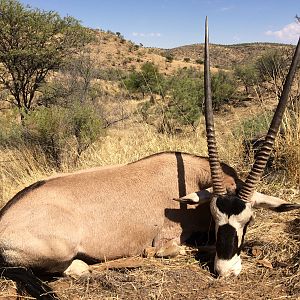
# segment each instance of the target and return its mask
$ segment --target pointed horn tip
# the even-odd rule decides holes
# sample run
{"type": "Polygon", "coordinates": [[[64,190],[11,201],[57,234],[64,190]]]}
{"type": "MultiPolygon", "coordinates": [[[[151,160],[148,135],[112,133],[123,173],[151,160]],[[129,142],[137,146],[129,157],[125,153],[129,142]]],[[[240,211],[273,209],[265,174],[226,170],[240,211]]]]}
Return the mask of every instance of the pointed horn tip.
{"type": "Polygon", "coordinates": [[[205,27],[206,31],[205,29],[206,33],[208,30],[208,16],[206,16],[205,21],[205,27]]]}

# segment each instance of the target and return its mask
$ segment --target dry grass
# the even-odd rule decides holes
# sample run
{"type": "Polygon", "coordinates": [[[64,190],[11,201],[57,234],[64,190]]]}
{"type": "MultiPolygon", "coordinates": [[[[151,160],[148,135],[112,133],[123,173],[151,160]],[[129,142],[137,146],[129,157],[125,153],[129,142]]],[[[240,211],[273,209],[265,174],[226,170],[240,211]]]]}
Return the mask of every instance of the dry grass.
{"type": "MultiPolygon", "coordinates": [[[[124,129],[117,128],[109,130],[107,135],[94,144],[84,153],[79,161],[76,169],[83,169],[89,167],[122,164],[134,161],[151,154],[164,151],[180,151],[202,155],[206,155],[206,141],[202,131],[198,131],[194,133],[183,134],[180,136],[172,136],[157,134],[151,126],[134,123],[130,128],[124,129]]],[[[40,153],[35,152],[23,146],[17,149],[10,149],[0,150],[1,161],[2,161],[1,167],[3,194],[3,202],[7,201],[19,190],[27,186],[36,181],[57,173],[52,167],[48,165],[45,157],[40,153]]],[[[70,167],[66,155],[66,160],[62,163],[62,172],[70,172],[75,170],[74,167],[70,167]]]]}
{"type": "Polygon", "coordinates": [[[299,109],[294,109],[293,111],[289,111],[285,114],[284,123],[285,135],[278,140],[277,145],[277,162],[278,168],[284,170],[288,180],[295,185],[299,187],[300,185],[300,130],[300,106],[299,109]]]}
{"type": "MultiPolygon", "coordinates": [[[[148,61],[155,63],[158,67],[160,72],[169,75],[175,72],[180,68],[189,67],[203,68],[203,64],[199,65],[196,61],[203,58],[203,53],[204,49],[203,44],[188,45],[170,49],[164,49],[146,48],[141,46],[135,47],[132,42],[123,40],[123,41],[115,35],[108,32],[96,31],[96,40],[92,45],[88,45],[97,64],[103,68],[120,68],[125,70],[129,70],[133,68],[139,70],[142,64],[148,61]],[[172,63],[166,61],[164,55],[171,52],[174,56],[172,63]],[[185,62],[185,58],[190,58],[189,62],[185,62]]],[[[255,43],[246,45],[234,45],[230,46],[220,45],[211,45],[211,64],[213,72],[220,68],[231,69],[235,64],[252,62],[263,53],[272,49],[290,49],[294,46],[279,44],[274,44],[255,43]]]]}
{"type": "MultiPolygon", "coordinates": [[[[286,299],[299,299],[300,295],[299,250],[299,234],[295,236],[295,232],[299,232],[300,220],[296,218],[296,214],[286,214],[279,217],[262,213],[256,225],[249,230],[247,242],[242,254],[244,270],[238,278],[233,277],[216,279],[211,275],[205,262],[197,261],[194,253],[172,259],[157,259],[151,258],[145,259],[137,257],[122,261],[123,267],[110,267],[104,263],[104,267],[100,266],[94,266],[91,276],[79,279],[61,278],[49,284],[55,290],[61,299],[165,299],[286,299]]],[[[4,291],[1,295],[15,295],[13,284],[9,281],[0,281],[0,289],[4,291]]]]}
{"type": "MultiPolygon", "coordinates": [[[[299,212],[293,212],[278,214],[266,211],[258,211],[255,225],[248,229],[245,246],[242,255],[244,270],[238,278],[230,278],[216,279],[209,273],[206,260],[196,260],[195,251],[186,256],[163,260],[150,258],[146,259],[137,258],[137,264],[119,268],[97,267],[93,270],[91,277],[79,279],[61,278],[49,283],[62,299],[250,299],[300,299],[300,219],[299,212]]],[[[133,161],[150,154],[161,151],[176,150],[202,155],[206,155],[206,143],[202,125],[195,133],[182,134],[176,137],[157,134],[150,126],[137,124],[127,129],[121,124],[119,129],[111,129],[108,134],[86,151],[79,162],[78,169],[102,165],[121,164],[133,161]]],[[[34,155],[26,148],[1,151],[2,167],[2,173],[3,201],[5,202],[20,189],[35,181],[56,173],[47,163],[43,155],[34,155]]],[[[236,141],[233,137],[232,132],[227,130],[230,119],[217,120],[217,127],[219,131],[219,147],[220,157],[243,172],[250,167],[242,163],[241,156],[241,141],[236,141]]],[[[264,192],[278,196],[293,202],[299,202],[299,191],[293,182],[281,181],[277,180],[268,184],[261,183],[260,190],[264,192]]],[[[14,283],[6,280],[0,280],[0,299],[15,299],[16,291],[14,283]]],[[[283,147],[291,157],[291,162],[295,162],[295,158],[299,153],[299,144],[294,145],[300,141],[289,136],[283,147]],[[291,156],[294,151],[296,156],[291,156]]],[[[66,162],[63,167],[65,172],[71,171],[66,162]]],[[[295,166],[295,176],[300,176],[295,166]]],[[[291,163],[292,168],[299,163],[299,159],[296,164],[291,163]]]]}
{"type": "Polygon", "coordinates": [[[186,62],[181,59],[178,60],[174,59],[173,63],[166,62],[166,58],[162,55],[164,51],[157,49],[149,48],[145,48],[142,46],[136,46],[131,41],[122,40],[115,35],[107,32],[97,31],[96,34],[96,41],[88,46],[95,61],[101,68],[113,68],[126,70],[130,70],[134,69],[139,70],[144,62],[150,61],[157,65],[160,72],[168,75],[176,72],[179,68],[190,67],[192,66],[199,67],[195,62],[186,62]]]}

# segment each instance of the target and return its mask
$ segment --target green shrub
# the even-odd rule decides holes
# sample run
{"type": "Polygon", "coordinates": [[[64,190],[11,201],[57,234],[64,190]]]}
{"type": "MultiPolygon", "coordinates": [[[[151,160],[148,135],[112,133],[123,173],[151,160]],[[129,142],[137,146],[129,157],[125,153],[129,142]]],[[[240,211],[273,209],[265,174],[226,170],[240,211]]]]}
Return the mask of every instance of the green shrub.
{"type": "Polygon", "coordinates": [[[226,72],[222,71],[220,71],[217,73],[212,75],[211,79],[212,91],[212,95],[213,107],[215,110],[219,110],[223,104],[227,103],[227,102],[235,97],[237,91],[237,87],[236,83],[231,75],[226,72]]]}
{"type": "Polygon", "coordinates": [[[197,59],[194,61],[198,64],[203,64],[205,62],[201,59],[197,59]]]}
{"type": "Polygon", "coordinates": [[[101,120],[96,113],[91,107],[76,102],[69,108],[65,108],[57,106],[45,107],[40,107],[29,114],[25,117],[24,122],[23,136],[26,144],[30,147],[38,147],[42,150],[49,162],[49,163],[58,168],[60,168],[65,158],[70,162],[76,164],[78,159],[82,152],[88,148],[98,137],[102,131],[102,124],[101,120]]]}
{"type": "Polygon", "coordinates": [[[24,138],[27,145],[32,146],[39,146],[51,164],[57,166],[58,168],[61,166],[62,160],[63,151],[68,147],[68,135],[70,131],[68,116],[66,109],[61,107],[54,106],[50,108],[41,107],[33,111],[25,117],[24,122],[24,138]]]}
{"type": "Polygon", "coordinates": [[[147,94],[155,94],[164,95],[164,90],[165,86],[164,79],[163,75],[159,73],[157,66],[150,62],[147,62],[142,65],[140,72],[134,71],[129,74],[128,78],[124,80],[124,83],[129,92],[136,93],[142,93],[143,97],[147,94]]]}
{"type": "Polygon", "coordinates": [[[173,134],[182,131],[182,126],[190,126],[195,129],[201,113],[201,105],[203,98],[203,75],[199,72],[192,68],[187,69],[182,69],[166,83],[166,88],[168,91],[168,96],[164,99],[155,101],[151,100],[146,102],[141,105],[140,110],[141,114],[146,122],[155,126],[158,132],[173,134]]]}
{"type": "Polygon", "coordinates": [[[201,104],[203,100],[204,95],[203,82],[203,77],[202,73],[198,72],[193,69],[187,69],[179,72],[171,79],[169,88],[172,101],[169,106],[168,113],[172,118],[176,118],[180,124],[185,125],[192,125],[196,124],[200,116],[201,112],[201,104]]]}
{"type": "Polygon", "coordinates": [[[243,137],[243,139],[249,140],[255,138],[260,135],[265,135],[270,125],[271,120],[273,115],[273,111],[269,111],[257,115],[247,119],[242,122],[233,132],[236,137],[243,137]]]}
{"type": "MultiPolygon", "coordinates": [[[[204,97],[203,74],[195,68],[182,68],[165,83],[164,92],[169,96],[161,101],[149,101],[141,105],[140,111],[145,121],[156,126],[157,130],[161,132],[174,133],[182,130],[181,126],[191,126],[194,131],[196,129],[202,109],[202,104],[204,97]]],[[[221,71],[212,75],[212,83],[213,109],[218,110],[225,103],[234,97],[236,92],[236,86],[235,82],[229,74],[221,71]]]]}
{"type": "Polygon", "coordinates": [[[261,57],[256,61],[256,68],[260,78],[264,81],[271,81],[269,82],[278,81],[282,81],[282,78],[284,78],[288,67],[288,62],[289,58],[283,51],[277,50],[271,50],[267,52],[261,57]]]}
{"type": "Polygon", "coordinates": [[[174,55],[170,53],[166,53],[165,56],[166,62],[171,63],[172,63],[174,59],[174,55]]]}
{"type": "Polygon", "coordinates": [[[14,109],[15,110],[10,110],[5,113],[0,115],[0,147],[11,146],[15,146],[19,144],[22,139],[22,126],[17,122],[18,118],[18,112],[14,109]]]}
{"type": "Polygon", "coordinates": [[[98,115],[96,111],[90,106],[85,105],[84,107],[80,102],[75,102],[69,111],[69,115],[70,117],[69,121],[70,123],[71,131],[76,139],[76,145],[77,143],[76,152],[77,157],[79,157],[83,151],[87,149],[92,143],[96,141],[99,136],[102,132],[103,124],[101,119],[98,115]]]}
{"type": "Polygon", "coordinates": [[[244,86],[245,90],[245,91],[248,95],[250,91],[250,88],[254,86],[257,83],[258,79],[258,75],[255,65],[240,65],[235,67],[234,74],[236,77],[236,78],[240,80],[244,86]]]}

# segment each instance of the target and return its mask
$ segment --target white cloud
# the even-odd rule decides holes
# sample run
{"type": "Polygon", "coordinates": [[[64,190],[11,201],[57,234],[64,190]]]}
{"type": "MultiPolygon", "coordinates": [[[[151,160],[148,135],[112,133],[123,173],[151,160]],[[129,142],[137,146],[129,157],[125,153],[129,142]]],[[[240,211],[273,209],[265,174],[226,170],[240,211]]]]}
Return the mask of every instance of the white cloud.
{"type": "Polygon", "coordinates": [[[133,36],[146,37],[161,37],[162,35],[161,33],[157,32],[144,33],[140,32],[133,32],[132,34],[133,36]]]}
{"type": "Polygon", "coordinates": [[[300,34],[300,24],[295,22],[293,23],[291,23],[285,26],[280,30],[276,31],[273,31],[269,30],[265,32],[265,34],[270,36],[274,36],[281,40],[281,41],[292,42],[297,42],[298,39],[300,34]]]}
{"type": "Polygon", "coordinates": [[[234,9],[234,6],[227,6],[229,7],[224,7],[220,8],[220,11],[224,12],[227,11],[234,9]]]}

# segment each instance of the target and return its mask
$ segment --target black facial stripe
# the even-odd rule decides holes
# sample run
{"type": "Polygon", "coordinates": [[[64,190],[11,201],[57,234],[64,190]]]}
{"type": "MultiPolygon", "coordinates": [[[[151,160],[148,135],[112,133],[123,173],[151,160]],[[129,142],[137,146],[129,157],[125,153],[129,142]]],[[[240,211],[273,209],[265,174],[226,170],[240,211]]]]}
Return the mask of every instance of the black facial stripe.
{"type": "Polygon", "coordinates": [[[216,201],[216,205],[218,209],[229,217],[232,215],[237,215],[241,213],[246,207],[246,206],[245,202],[240,199],[236,196],[228,196],[228,195],[225,197],[219,196],[216,201]]]}
{"type": "Polygon", "coordinates": [[[216,250],[217,254],[220,259],[231,259],[234,255],[238,253],[238,238],[236,230],[234,227],[228,224],[227,224],[220,226],[218,229],[217,235],[216,250]]]}
{"type": "Polygon", "coordinates": [[[223,225],[218,228],[217,236],[216,249],[217,254],[220,259],[231,259],[235,254],[240,255],[241,250],[244,242],[244,239],[248,225],[249,225],[250,221],[245,224],[243,231],[242,240],[240,246],[238,246],[238,238],[236,230],[234,227],[228,224],[223,225]]]}

